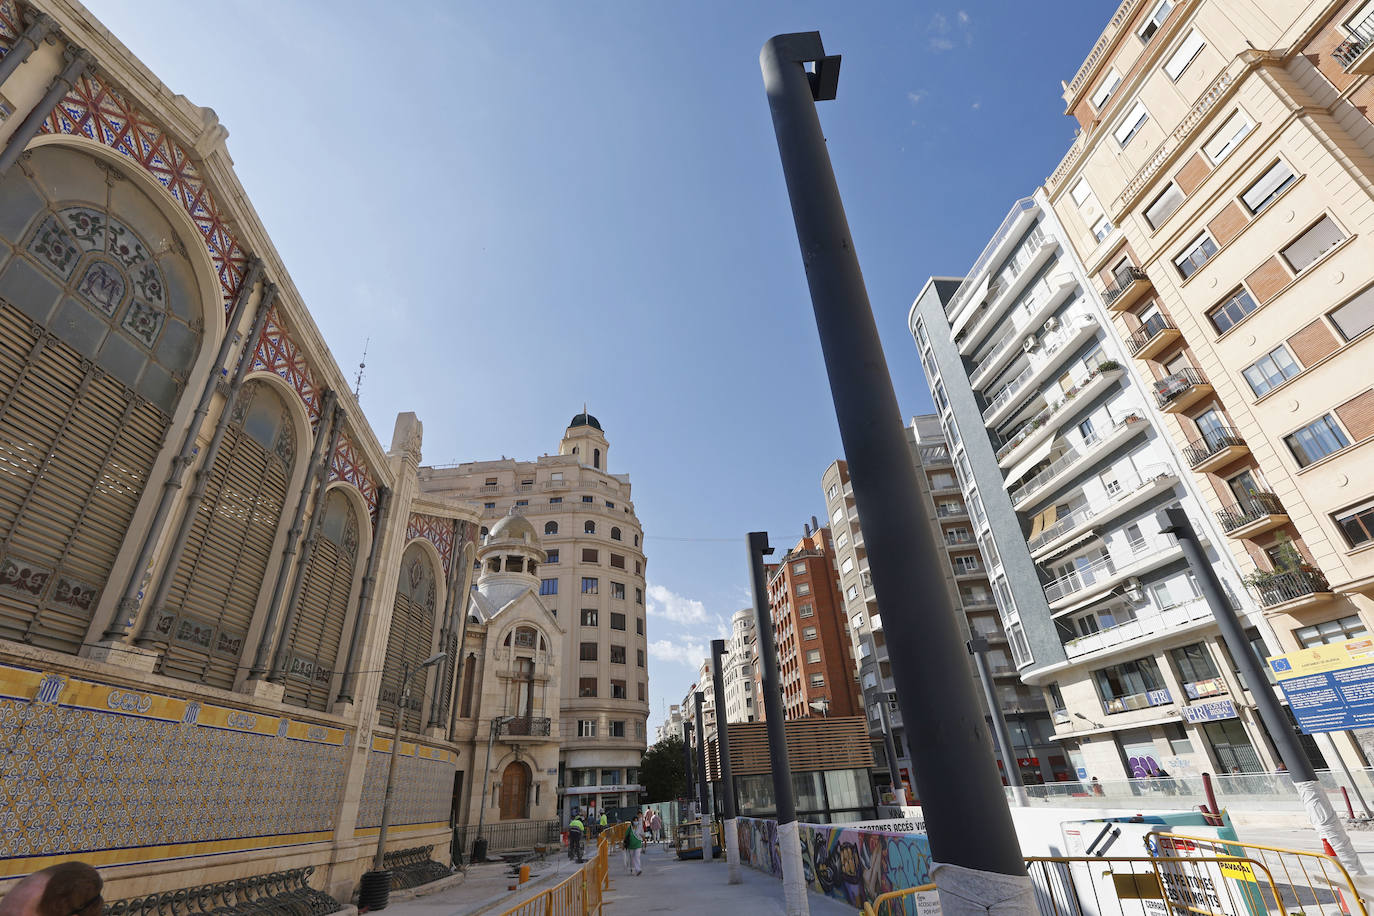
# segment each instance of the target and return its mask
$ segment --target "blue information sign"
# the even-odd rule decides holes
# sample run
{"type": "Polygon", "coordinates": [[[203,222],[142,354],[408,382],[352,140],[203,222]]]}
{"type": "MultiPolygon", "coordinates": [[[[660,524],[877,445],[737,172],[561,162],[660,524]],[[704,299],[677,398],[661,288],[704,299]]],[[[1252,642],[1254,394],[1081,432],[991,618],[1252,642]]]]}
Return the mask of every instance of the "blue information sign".
{"type": "Polygon", "coordinates": [[[1374,664],[1371,660],[1369,640],[1313,648],[1269,659],[1270,666],[1302,731],[1310,734],[1374,726],[1374,664]]]}

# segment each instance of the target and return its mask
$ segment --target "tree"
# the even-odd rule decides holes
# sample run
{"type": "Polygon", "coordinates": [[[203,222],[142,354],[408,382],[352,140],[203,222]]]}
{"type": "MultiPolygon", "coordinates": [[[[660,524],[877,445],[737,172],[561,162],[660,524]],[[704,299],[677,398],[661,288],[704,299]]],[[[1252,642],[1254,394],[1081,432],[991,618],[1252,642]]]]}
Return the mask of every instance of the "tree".
{"type": "Polygon", "coordinates": [[[649,802],[671,801],[687,794],[683,739],[677,735],[671,735],[649,748],[644,755],[639,775],[649,802]]]}

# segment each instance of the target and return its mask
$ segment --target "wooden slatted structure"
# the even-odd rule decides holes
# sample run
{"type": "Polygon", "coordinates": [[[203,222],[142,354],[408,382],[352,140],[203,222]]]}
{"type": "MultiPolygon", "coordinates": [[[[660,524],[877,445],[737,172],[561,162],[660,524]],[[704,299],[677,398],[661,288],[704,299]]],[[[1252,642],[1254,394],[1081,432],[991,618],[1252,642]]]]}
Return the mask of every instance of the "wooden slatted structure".
{"type": "Polygon", "coordinates": [[[305,577],[293,631],[285,636],[289,652],[284,701],[318,710],[325,710],[330,699],[331,683],[341,649],[344,625],[352,599],[359,537],[357,515],[348,499],[336,489],[327,493],[324,510],[325,514],[305,577]]]}
{"type": "MultiPolygon", "coordinates": [[[[404,663],[408,662],[412,670],[430,656],[435,636],[437,591],[434,572],[428,558],[419,544],[412,544],[404,553],[396,592],[379,697],[378,714],[379,723],[386,727],[395,727],[394,705],[400,690],[404,663]]],[[[419,732],[422,724],[421,715],[428,672],[415,676],[411,686],[410,698],[403,711],[401,730],[419,732]]]]}
{"type": "MultiPolygon", "coordinates": [[[[815,717],[786,721],[785,732],[790,766],[793,772],[871,768],[875,763],[864,716],[847,717],[815,717]]],[[[768,774],[772,771],[766,722],[729,723],[730,762],[733,776],[768,774]]],[[[718,781],[720,777],[717,743],[714,738],[707,738],[707,773],[710,781],[718,781]]]]}

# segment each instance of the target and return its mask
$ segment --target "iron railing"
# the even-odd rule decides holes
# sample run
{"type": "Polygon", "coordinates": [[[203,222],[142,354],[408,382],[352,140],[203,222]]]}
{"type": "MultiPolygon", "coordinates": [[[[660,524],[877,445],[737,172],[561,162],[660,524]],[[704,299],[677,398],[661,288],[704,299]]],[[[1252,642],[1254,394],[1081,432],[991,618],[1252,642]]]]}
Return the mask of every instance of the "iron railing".
{"type": "Polygon", "coordinates": [[[449,876],[454,873],[452,868],[432,860],[433,845],[387,852],[384,857],[384,868],[392,872],[391,885],[392,890],[415,888],[449,876]]]}
{"type": "Polygon", "coordinates": [[[1189,463],[1190,467],[1195,468],[1210,458],[1229,448],[1247,446],[1245,441],[1234,428],[1220,427],[1187,444],[1183,450],[1185,458],[1189,463]]]}
{"type": "Polygon", "coordinates": [[[1251,493],[1248,497],[1217,511],[1217,517],[1225,532],[1229,533],[1266,517],[1285,514],[1284,508],[1277,496],[1269,492],[1261,491],[1251,493]]]}
{"type": "Polygon", "coordinates": [[[1109,305],[1121,297],[1128,288],[1137,281],[1149,279],[1145,271],[1131,264],[1114,272],[1113,281],[1105,287],[1103,294],[1104,302],[1109,305]]]}
{"type": "Polygon", "coordinates": [[[1125,339],[1132,355],[1135,356],[1145,349],[1158,335],[1165,331],[1178,329],[1160,316],[1153,316],[1145,322],[1141,328],[1125,339]]]}
{"type": "Polygon", "coordinates": [[[108,902],[104,906],[102,916],[187,916],[210,913],[250,913],[268,916],[326,916],[344,909],[333,897],[308,885],[314,866],[301,868],[108,902]]]}
{"type": "Polygon", "coordinates": [[[1189,367],[1184,367],[1158,380],[1154,384],[1155,395],[1158,407],[1163,408],[1195,387],[1208,384],[1206,377],[1197,369],[1189,367]]]}
{"type": "Polygon", "coordinates": [[[1252,586],[1259,595],[1261,605],[1267,608],[1312,595],[1328,593],[1331,589],[1325,578],[1320,572],[1313,570],[1295,570],[1287,572],[1278,572],[1265,576],[1258,582],[1252,582],[1252,586]]]}
{"type": "Polygon", "coordinates": [[[501,721],[498,734],[504,736],[531,737],[545,737],[551,734],[551,719],[547,717],[511,717],[501,721]]]}
{"type": "MultiPolygon", "coordinates": [[[[557,819],[484,824],[479,834],[487,840],[488,851],[493,853],[532,848],[536,846],[560,843],[561,822],[557,819]]],[[[476,825],[467,824],[455,827],[453,836],[454,848],[464,854],[468,853],[479,833],[476,825]]]]}
{"type": "Polygon", "coordinates": [[[1331,52],[1333,57],[1340,63],[1343,69],[1348,70],[1352,67],[1355,61],[1374,41],[1374,13],[1371,13],[1358,23],[1350,27],[1351,36],[1342,42],[1331,52]]]}

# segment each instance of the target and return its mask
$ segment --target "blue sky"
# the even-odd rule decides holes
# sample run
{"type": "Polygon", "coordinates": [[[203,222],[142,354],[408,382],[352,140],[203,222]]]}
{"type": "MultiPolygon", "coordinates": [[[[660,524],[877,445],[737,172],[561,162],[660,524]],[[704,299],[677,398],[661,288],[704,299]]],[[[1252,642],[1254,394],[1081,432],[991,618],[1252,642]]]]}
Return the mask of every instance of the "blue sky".
{"type": "Polygon", "coordinates": [[[435,463],[554,452],[564,426],[585,400],[611,439],[610,470],[630,473],[649,560],[652,728],[690,686],[700,657],[732,613],[749,602],[744,533],[768,529],[775,545],[789,546],[811,515],[824,515],[819,477],[841,449],[756,56],[773,33],[820,29],[828,52],[844,55],[837,100],[821,105],[821,118],[901,406],[908,415],[930,409],[905,317],[927,276],[957,274],[971,264],[1013,201],[1034,189],[1055,166],[1074,134],[1060,95],[1115,7],[1075,0],[1045,5],[993,2],[953,4],[712,2],[282,3],[86,0],[93,12],[172,89],[221,117],[238,174],[337,359],[350,375],[370,338],[361,403],[385,445],[397,411],[414,410],[425,423],[424,460],[435,463]]]}

